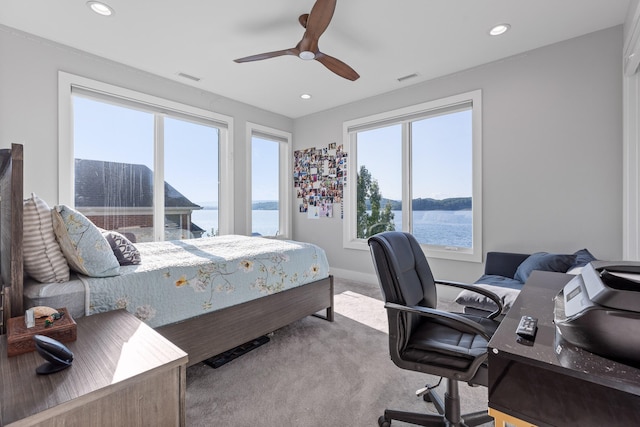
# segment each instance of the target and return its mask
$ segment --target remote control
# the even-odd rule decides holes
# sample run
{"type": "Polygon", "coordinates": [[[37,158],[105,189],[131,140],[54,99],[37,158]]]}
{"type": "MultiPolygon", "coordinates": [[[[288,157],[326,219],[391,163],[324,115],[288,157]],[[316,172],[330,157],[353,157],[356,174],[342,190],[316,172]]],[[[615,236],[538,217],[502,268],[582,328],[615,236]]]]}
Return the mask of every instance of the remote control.
{"type": "Polygon", "coordinates": [[[521,337],[530,340],[534,340],[537,330],[537,325],[538,319],[534,318],[530,316],[522,316],[522,317],[516,330],[516,334],[521,337]]]}

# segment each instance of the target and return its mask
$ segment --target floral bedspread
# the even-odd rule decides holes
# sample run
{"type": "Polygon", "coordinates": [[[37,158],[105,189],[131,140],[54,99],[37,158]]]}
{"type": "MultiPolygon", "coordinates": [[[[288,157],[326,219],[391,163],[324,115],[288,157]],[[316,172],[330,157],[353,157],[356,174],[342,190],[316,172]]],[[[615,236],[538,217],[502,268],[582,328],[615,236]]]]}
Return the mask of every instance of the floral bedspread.
{"type": "Polygon", "coordinates": [[[104,278],[81,277],[86,287],[86,315],[117,309],[125,308],[152,327],[158,327],[315,281],[328,277],[328,264],[324,250],[312,244],[292,241],[233,235],[207,238],[136,244],[142,259],[142,264],[121,267],[119,276],[104,278]]]}

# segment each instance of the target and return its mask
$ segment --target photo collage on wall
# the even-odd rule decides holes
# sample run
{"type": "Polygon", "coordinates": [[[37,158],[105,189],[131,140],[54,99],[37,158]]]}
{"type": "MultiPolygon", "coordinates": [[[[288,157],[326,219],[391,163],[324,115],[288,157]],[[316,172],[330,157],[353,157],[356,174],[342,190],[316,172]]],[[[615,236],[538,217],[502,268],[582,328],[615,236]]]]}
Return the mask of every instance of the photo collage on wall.
{"type": "Polygon", "coordinates": [[[326,148],[311,148],[294,152],[294,185],[297,195],[300,213],[306,213],[309,219],[331,218],[334,216],[334,209],[339,210],[340,217],[342,218],[343,191],[347,181],[347,153],[343,151],[343,146],[332,143],[326,148]]]}

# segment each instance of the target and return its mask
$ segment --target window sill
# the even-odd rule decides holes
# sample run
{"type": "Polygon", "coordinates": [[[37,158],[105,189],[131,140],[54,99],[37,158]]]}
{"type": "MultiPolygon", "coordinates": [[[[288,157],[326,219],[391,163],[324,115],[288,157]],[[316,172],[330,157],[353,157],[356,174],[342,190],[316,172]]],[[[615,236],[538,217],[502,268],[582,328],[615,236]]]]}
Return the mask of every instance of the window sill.
{"type": "MultiPolygon", "coordinates": [[[[447,259],[457,261],[474,262],[478,263],[482,262],[481,250],[474,251],[467,248],[447,248],[425,245],[421,245],[422,248],[427,258],[447,259]]],[[[363,239],[354,239],[356,240],[345,241],[342,248],[365,251],[369,251],[367,240],[363,239]]]]}

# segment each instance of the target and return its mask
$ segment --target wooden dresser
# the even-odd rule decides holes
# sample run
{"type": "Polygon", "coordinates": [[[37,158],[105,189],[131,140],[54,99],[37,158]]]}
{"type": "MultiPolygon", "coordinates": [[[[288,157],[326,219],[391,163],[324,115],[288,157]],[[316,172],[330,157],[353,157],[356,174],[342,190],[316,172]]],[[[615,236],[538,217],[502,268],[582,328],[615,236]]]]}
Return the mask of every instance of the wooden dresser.
{"type": "Polygon", "coordinates": [[[35,373],[35,369],[45,361],[36,351],[8,358],[6,334],[0,338],[0,426],[143,426],[185,426],[185,399],[187,354],[152,329],[124,310],[118,310],[77,319],[77,341],[65,344],[74,354],[73,366],[55,374],[42,376],[35,373]]]}

